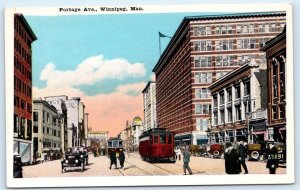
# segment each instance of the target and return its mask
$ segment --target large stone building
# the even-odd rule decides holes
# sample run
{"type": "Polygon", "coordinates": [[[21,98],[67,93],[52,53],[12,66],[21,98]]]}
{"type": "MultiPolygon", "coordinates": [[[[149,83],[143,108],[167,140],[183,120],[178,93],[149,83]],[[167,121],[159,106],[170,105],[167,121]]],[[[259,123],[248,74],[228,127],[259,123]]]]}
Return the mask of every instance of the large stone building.
{"type": "Polygon", "coordinates": [[[22,162],[31,162],[33,158],[32,137],[32,49],[31,45],[37,38],[31,28],[22,14],[15,14],[14,17],[14,126],[13,130],[14,138],[14,153],[21,155],[22,162]]]}
{"type": "Polygon", "coordinates": [[[267,64],[268,71],[267,75],[268,87],[268,130],[267,128],[268,135],[268,139],[273,141],[282,142],[286,142],[286,81],[286,65],[287,61],[286,52],[286,28],[282,33],[277,36],[269,41],[268,40],[267,44],[261,49],[266,52],[267,64]]]}
{"type": "Polygon", "coordinates": [[[81,133],[80,133],[84,127],[84,106],[82,103],[80,106],[80,99],[79,97],[69,98],[64,95],[60,95],[62,96],[53,96],[45,97],[45,100],[56,107],[59,111],[59,113],[63,112],[63,116],[66,120],[65,125],[66,125],[65,130],[64,140],[65,144],[65,148],[76,146],[81,146],[82,139],[81,133]],[[65,111],[62,110],[67,110],[65,111]]]}
{"type": "Polygon", "coordinates": [[[67,142],[67,108],[65,104],[65,102],[67,98],[67,96],[48,96],[50,97],[45,97],[45,101],[46,101],[51,105],[55,107],[57,111],[60,123],[63,127],[61,130],[61,147],[63,152],[65,152],[68,143],[67,142]]]}
{"type": "Polygon", "coordinates": [[[153,70],[156,76],[157,121],[159,126],[175,132],[175,140],[176,144],[203,144],[207,142],[207,136],[205,131],[209,128],[209,123],[211,108],[211,101],[210,92],[207,87],[222,76],[243,64],[253,58],[259,64],[265,62],[265,54],[259,50],[267,41],[280,33],[284,27],[286,19],[286,12],[260,12],[258,13],[245,13],[203,16],[185,17],[158,61],[153,70]]]}
{"type": "Polygon", "coordinates": [[[252,60],[244,64],[240,67],[230,72],[210,85],[209,88],[211,90],[212,100],[212,124],[209,135],[211,143],[216,143],[235,142],[243,140],[249,143],[258,143],[267,140],[265,135],[267,120],[267,94],[266,67],[266,63],[257,64],[253,58],[252,60]]]}
{"type": "Polygon", "coordinates": [[[62,133],[64,129],[63,122],[59,121],[62,119],[54,106],[50,105],[47,101],[41,100],[33,100],[33,144],[34,154],[38,153],[39,157],[41,156],[43,152],[45,152],[49,150],[55,150],[60,151],[62,147],[61,133],[62,133]]]}
{"type": "Polygon", "coordinates": [[[157,127],[156,110],[156,95],[155,82],[151,81],[150,81],[143,90],[142,92],[143,94],[144,115],[144,124],[145,130],[146,130],[157,127]]]}

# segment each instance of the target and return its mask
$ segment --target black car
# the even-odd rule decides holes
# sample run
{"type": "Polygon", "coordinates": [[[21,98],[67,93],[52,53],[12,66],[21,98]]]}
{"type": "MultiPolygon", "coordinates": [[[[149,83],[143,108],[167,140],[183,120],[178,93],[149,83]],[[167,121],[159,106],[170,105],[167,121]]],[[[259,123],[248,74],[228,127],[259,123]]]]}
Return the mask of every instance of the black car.
{"type": "Polygon", "coordinates": [[[73,147],[72,150],[73,154],[75,151],[75,153],[79,153],[81,158],[83,157],[84,159],[84,164],[87,165],[88,165],[88,156],[87,149],[84,147],[73,147]]]}
{"type": "Polygon", "coordinates": [[[75,168],[79,168],[83,172],[85,168],[85,159],[83,155],[78,152],[72,152],[74,153],[69,153],[65,155],[65,160],[64,158],[61,162],[62,168],[62,173],[66,171],[68,169],[75,168]]]}

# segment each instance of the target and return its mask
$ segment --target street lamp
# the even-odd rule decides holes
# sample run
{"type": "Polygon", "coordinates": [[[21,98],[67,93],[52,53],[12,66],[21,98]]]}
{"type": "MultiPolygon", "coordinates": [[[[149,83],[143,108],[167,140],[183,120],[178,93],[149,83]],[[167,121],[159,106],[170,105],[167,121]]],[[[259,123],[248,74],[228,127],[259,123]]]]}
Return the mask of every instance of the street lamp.
{"type": "Polygon", "coordinates": [[[247,142],[249,145],[250,141],[250,119],[252,116],[252,112],[248,112],[246,113],[247,119],[247,142]]]}
{"type": "MultiPolygon", "coordinates": [[[[254,99],[249,98],[249,100],[247,100],[247,105],[246,109],[247,109],[245,113],[246,113],[247,130],[247,142],[249,145],[250,141],[250,118],[252,118],[252,109],[251,104],[252,106],[251,102],[256,100],[254,99]],[[249,108],[249,104],[250,102],[250,106],[249,108]]],[[[254,106],[255,108],[255,105],[254,106]]]]}

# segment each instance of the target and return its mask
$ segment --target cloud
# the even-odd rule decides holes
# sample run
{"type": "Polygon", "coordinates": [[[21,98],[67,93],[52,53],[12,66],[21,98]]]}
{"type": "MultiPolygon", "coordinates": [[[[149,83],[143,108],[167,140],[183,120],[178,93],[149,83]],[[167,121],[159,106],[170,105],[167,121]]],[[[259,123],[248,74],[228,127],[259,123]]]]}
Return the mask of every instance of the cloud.
{"type": "Polygon", "coordinates": [[[146,84],[145,82],[139,82],[141,83],[128,84],[122,85],[117,87],[117,93],[125,94],[130,95],[137,95],[143,92],[141,91],[145,88],[146,84]]]}
{"type": "Polygon", "coordinates": [[[47,87],[42,88],[33,87],[33,98],[43,98],[47,96],[65,95],[69,97],[80,97],[82,102],[85,104],[85,112],[89,113],[89,127],[93,127],[93,130],[109,131],[109,136],[115,136],[125,128],[126,122],[127,120],[131,120],[136,116],[143,117],[143,100],[142,91],[146,85],[146,82],[126,83],[126,79],[133,77],[140,77],[145,75],[146,71],[143,64],[139,63],[130,63],[124,59],[104,60],[102,55],[101,55],[88,58],[78,65],[75,70],[60,71],[56,68],[55,64],[51,63],[47,64],[40,74],[40,79],[46,81],[47,87]],[[78,88],[79,85],[90,85],[105,79],[113,79],[120,80],[120,85],[112,92],[108,94],[99,94],[90,96],[78,88]]]}
{"type": "Polygon", "coordinates": [[[143,63],[130,63],[125,59],[120,58],[109,60],[104,59],[103,55],[96,55],[88,58],[78,65],[75,70],[69,70],[63,71],[57,70],[55,65],[52,63],[47,64],[42,71],[40,76],[40,80],[47,81],[47,87],[57,88],[69,86],[90,85],[94,84],[101,81],[105,79],[113,79],[120,80],[124,79],[128,77],[134,78],[143,76],[147,73],[143,63]]]}

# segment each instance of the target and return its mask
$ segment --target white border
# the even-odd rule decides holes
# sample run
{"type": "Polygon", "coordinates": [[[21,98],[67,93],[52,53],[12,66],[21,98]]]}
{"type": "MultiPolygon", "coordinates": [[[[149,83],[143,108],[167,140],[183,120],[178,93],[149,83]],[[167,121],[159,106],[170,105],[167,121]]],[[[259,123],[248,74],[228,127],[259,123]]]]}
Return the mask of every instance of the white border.
{"type": "MultiPolygon", "coordinates": [[[[144,11],[140,12],[118,12],[76,13],[71,12],[63,13],[58,11],[58,7],[53,8],[45,7],[10,8],[5,10],[5,76],[6,98],[6,131],[6,141],[7,149],[6,153],[7,187],[63,187],[94,186],[147,186],[170,185],[209,185],[232,184],[274,184],[295,183],[294,152],[294,95],[293,72],[293,37],[292,6],[287,4],[215,4],[207,5],[199,4],[197,5],[155,5],[147,6],[143,5],[138,7],[143,7],[144,11]],[[51,16],[60,15],[106,14],[133,14],[158,13],[187,12],[187,17],[189,12],[237,12],[242,12],[279,11],[286,11],[287,15],[287,77],[286,90],[287,100],[287,140],[287,174],[270,175],[266,174],[236,175],[232,176],[228,175],[212,175],[190,176],[184,176],[184,180],[181,176],[142,176],[90,177],[30,178],[14,179],[12,170],[13,166],[13,132],[9,126],[13,126],[13,98],[14,94],[13,87],[13,57],[14,51],[13,43],[14,39],[13,14],[18,12],[27,15],[47,15],[51,16]]],[[[119,5],[116,7],[126,7],[130,10],[130,6],[119,5]]],[[[84,8],[84,6],[71,6],[73,7],[84,8]]],[[[94,6],[96,8],[100,6],[94,6]]]]}

